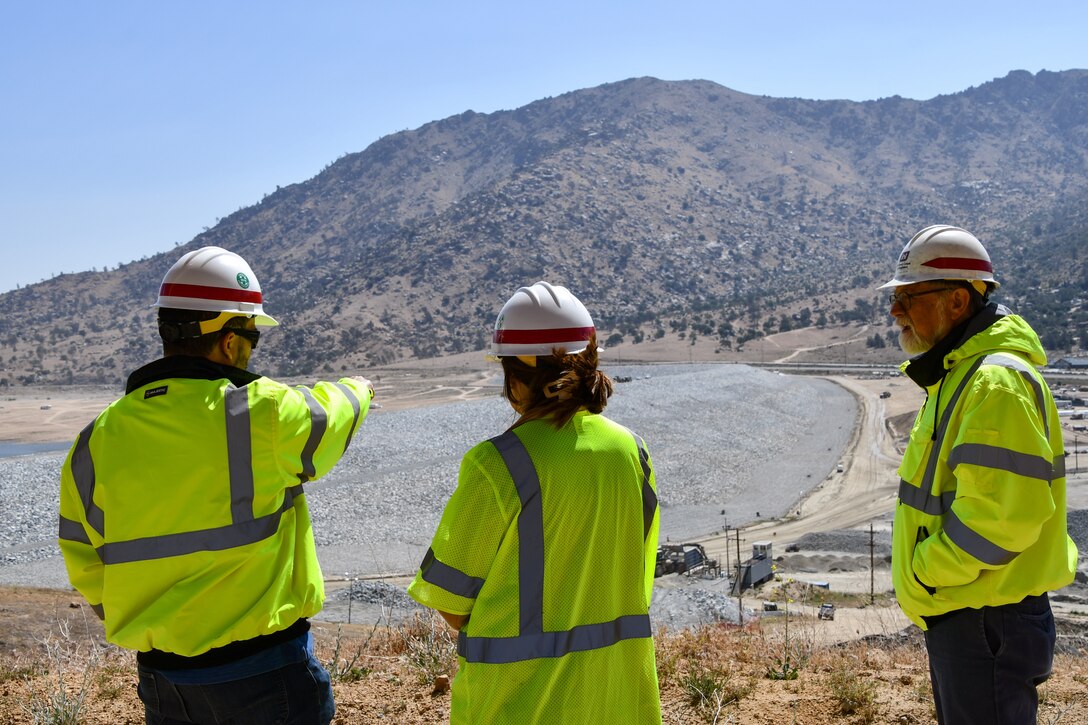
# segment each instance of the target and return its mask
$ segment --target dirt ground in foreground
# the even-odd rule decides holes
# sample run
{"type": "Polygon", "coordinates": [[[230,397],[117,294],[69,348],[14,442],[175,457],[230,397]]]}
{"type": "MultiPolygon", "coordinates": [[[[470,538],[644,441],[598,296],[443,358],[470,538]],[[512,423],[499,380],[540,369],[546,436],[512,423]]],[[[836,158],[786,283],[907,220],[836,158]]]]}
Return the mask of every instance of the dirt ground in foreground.
{"type": "MultiPolygon", "coordinates": [[[[829,723],[934,723],[924,646],[917,629],[872,636],[833,646],[821,644],[823,622],[796,609],[747,622],[744,627],[713,625],[677,632],[657,631],[655,638],[664,723],[733,723],[825,725],[829,723]]],[[[135,725],[143,722],[143,708],[136,695],[135,655],[102,645],[102,628],[74,594],[54,590],[0,589],[0,618],[5,622],[0,641],[0,722],[19,725],[62,721],[33,715],[76,708],[85,725],[135,725]]],[[[447,679],[457,671],[453,632],[435,616],[391,629],[372,630],[369,626],[314,623],[315,651],[333,675],[338,725],[381,722],[404,724],[448,722],[450,700],[447,679]]],[[[1052,678],[1041,688],[1040,723],[1088,723],[1088,659],[1082,650],[1077,654],[1059,653],[1052,678]]],[[[874,608],[889,613],[895,605],[879,602],[874,608]]]]}

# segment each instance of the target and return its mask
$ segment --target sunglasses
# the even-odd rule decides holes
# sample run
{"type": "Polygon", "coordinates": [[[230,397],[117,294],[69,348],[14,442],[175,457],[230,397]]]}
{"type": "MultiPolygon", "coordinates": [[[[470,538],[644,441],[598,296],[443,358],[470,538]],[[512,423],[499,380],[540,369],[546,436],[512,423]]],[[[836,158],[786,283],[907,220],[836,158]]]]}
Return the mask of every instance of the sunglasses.
{"type": "Polygon", "coordinates": [[[257,347],[260,336],[260,331],[246,328],[221,328],[221,334],[232,333],[241,337],[242,337],[248,341],[253,349],[257,347]]]}

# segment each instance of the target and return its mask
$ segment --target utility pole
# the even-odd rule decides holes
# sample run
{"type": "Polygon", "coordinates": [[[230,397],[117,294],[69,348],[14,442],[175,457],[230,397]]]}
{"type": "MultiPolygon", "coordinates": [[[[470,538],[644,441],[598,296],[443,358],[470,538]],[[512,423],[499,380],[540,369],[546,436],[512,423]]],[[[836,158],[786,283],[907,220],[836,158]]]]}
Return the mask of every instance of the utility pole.
{"type": "Polygon", "coordinates": [[[874,552],[875,548],[874,537],[873,524],[870,522],[870,537],[869,541],[870,555],[870,604],[875,604],[875,559],[874,552]]]}
{"type": "Polygon", "coordinates": [[[347,623],[351,625],[352,617],[352,605],[354,597],[354,577],[349,580],[349,587],[347,623]]]}
{"type": "Polygon", "coordinates": [[[743,626],[743,576],[741,563],[740,546],[740,531],[739,527],[736,531],[737,582],[738,598],[738,624],[743,626]]]}
{"type": "Polygon", "coordinates": [[[726,523],[724,534],[725,534],[725,546],[724,550],[726,562],[724,571],[731,571],[730,558],[729,560],[728,533],[729,529],[726,523]]]}

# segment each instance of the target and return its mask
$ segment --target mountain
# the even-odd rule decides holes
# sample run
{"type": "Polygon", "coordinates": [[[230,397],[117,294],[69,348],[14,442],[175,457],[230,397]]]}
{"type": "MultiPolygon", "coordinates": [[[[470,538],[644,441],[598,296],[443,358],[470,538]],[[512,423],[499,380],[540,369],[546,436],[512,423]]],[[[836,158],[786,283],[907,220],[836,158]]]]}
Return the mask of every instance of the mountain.
{"type": "Polygon", "coordinates": [[[1019,72],[955,94],[919,101],[895,97],[863,102],[786,99],[742,94],[711,82],[632,79],[540,100],[515,110],[481,114],[471,111],[382,138],[361,152],[345,155],[305,182],[278,189],[251,207],[239,210],[183,246],[107,271],[70,274],[0,295],[0,383],[112,382],[160,353],[150,305],[164,272],[184,251],[215,244],[242,254],[254,268],[266,293],[266,307],[283,325],[261,347],[261,371],[302,376],[484,348],[497,309],[516,287],[542,279],[569,286],[593,311],[603,338],[630,343],[684,333],[716,338],[726,354],[756,337],[801,325],[871,322],[878,338],[889,330],[886,304],[872,289],[889,274],[900,248],[915,230],[932,223],[958,223],[986,242],[1002,285],[1001,298],[1029,318],[1039,308],[1044,340],[1058,352],[1086,346],[1088,151],[1088,70],[1019,72]]]}

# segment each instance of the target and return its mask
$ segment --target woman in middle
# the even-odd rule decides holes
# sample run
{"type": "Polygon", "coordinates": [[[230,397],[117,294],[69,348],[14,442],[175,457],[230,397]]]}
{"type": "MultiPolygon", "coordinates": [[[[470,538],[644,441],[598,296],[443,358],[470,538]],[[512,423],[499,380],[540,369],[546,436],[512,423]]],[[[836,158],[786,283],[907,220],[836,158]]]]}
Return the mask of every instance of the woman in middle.
{"type": "Polygon", "coordinates": [[[598,367],[598,351],[592,318],[582,303],[565,288],[542,282],[518,289],[499,313],[490,350],[503,366],[505,397],[519,417],[507,432],[472,448],[462,460],[458,484],[409,592],[419,602],[438,611],[458,632],[459,671],[452,686],[451,723],[661,723],[661,714],[649,609],[655,569],[659,519],[655,480],[646,444],[629,430],[601,415],[612,392],[612,382],[598,367]]]}

